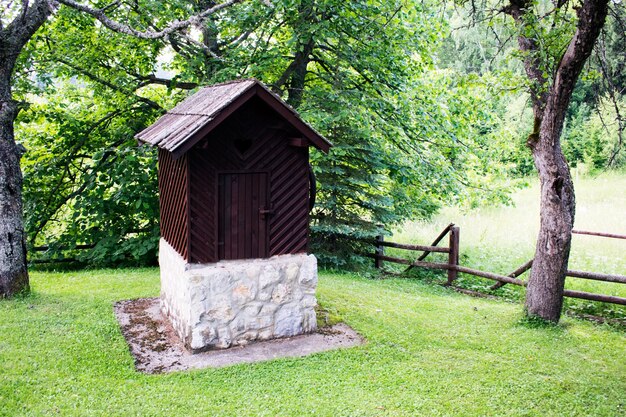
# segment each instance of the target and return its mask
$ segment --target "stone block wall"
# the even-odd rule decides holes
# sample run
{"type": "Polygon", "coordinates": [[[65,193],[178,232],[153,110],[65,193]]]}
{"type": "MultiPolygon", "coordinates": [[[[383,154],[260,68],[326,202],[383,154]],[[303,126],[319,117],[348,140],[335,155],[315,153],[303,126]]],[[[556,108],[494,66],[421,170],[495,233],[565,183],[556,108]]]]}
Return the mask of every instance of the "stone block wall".
{"type": "Polygon", "coordinates": [[[302,254],[277,256],[267,259],[225,261],[209,264],[189,264],[163,239],[161,238],[159,256],[161,283],[161,305],[163,313],[170,319],[174,328],[187,347],[194,352],[214,348],[226,348],[254,341],[285,337],[316,331],[315,294],[317,282],[317,261],[313,255],[302,254]]]}

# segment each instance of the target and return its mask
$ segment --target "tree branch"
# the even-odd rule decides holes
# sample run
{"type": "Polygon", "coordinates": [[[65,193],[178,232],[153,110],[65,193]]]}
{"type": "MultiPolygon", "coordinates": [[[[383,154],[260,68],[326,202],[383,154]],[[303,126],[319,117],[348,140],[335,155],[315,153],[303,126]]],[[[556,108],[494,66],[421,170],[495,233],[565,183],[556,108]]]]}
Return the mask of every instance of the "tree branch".
{"type": "Polygon", "coordinates": [[[512,17],[517,24],[520,31],[520,35],[518,35],[518,45],[520,50],[526,54],[524,61],[525,71],[530,80],[537,84],[531,88],[531,98],[532,99],[536,125],[540,124],[541,116],[541,111],[545,105],[547,94],[545,87],[547,80],[541,68],[541,61],[538,55],[539,47],[535,39],[522,34],[527,25],[527,20],[531,13],[532,1],[528,0],[512,0],[502,11],[512,17]]]}
{"type": "Polygon", "coordinates": [[[193,82],[180,82],[170,79],[162,78],[158,77],[153,74],[147,75],[147,76],[139,74],[129,74],[137,79],[141,81],[140,87],[150,84],[154,84],[163,85],[169,88],[176,88],[184,90],[190,90],[196,88],[200,84],[193,82]]]}
{"type": "Polygon", "coordinates": [[[134,91],[130,91],[114,84],[108,81],[103,79],[95,74],[68,61],[60,58],[56,58],[57,61],[73,69],[79,73],[115,91],[121,92],[125,94],[131,94],[136,96],[138,100],[146,104],[154,109],[162,111],[164,110],[159,104],[147,98],[137,95],[134,91]]]}
{"type": "Polygon", "coordinates": [[[23,47],[30,39],[52,12],[52,7],[47,0],[35,0],[33,4],[29,6],[28,0],[23,0],[20,14],[3,29],[0,32],[0,45],[3,45],[0,49],[0,56],[10,56],[15,59],[23,47]]]}
{"type": "MultiPolygon", "coordinates": [[[[612,76],[606,53],[605,41],[604,36],[600,36],[598,46],[597,44],[596,52],[603,77],[603,81],[606,83],[609,96],[616,114],[617,128],[617,133],[618,141],[611,153],[607,162],[606,167],[612,167],[621,151],[624,141],[624,136],[623,134],[625,129],[624,122],[625,121],[621,114],[618,95],[620,92],[614,82],[612,76]]],[[[603,117],[601,108],[598,108],[598,115],[602,124],[609,136],[610,132],[608,126],[603,117]]]]}
{"type": "Polygon", "coordinates": [[[56,0],[60,3],[88,14],[100,21],[103,25],[112,31],[125,34],[144,39],[156,39],[163,38],[173,33],[192,26],[201,24],[203,19],[210,15],[242,1],[243,0],[228,0],[222,3],[209,8],[198,14],[193,16],[186,20],[174,22],[169,25],[165,28],[159,31],[143,31],[135,29],[129,26],[118,22],[105,15],[104,9],[96,9],[72,0],[56,0]]]}
{"type": "Polygon", "coordinates": [[[22,23],[25,23],[26,15],[29,8],[29,0],[22,0],[21,12],[20,15],[19,19],[20,19],[22,23]]]}
{"type": "MultiPolygon", "coordinates": [[[[69,194],[61,196],[59,201],[57,201],[54,207],[49,211],[50,215],[49,217],[42,219],[35,229],[35,233],[30,240],[32,245],[35,245],[37,237],[49,222],[53,219],[55,215],[66,203],[82,194],[85,190],[93,181],[97,172],[104,167],[110,166],[115,162],[108,159],[114,155],[117,147],[124,143],[125,137],[115,142],[107,149],[105,151],[102,158],[91,168],[91,172],[86,174],[87,178],[80,185],[69,194]]],[[[60,181],[59,186],[62,185],[63,176],[60,181]]],[[[58,189],[53,191],[58,193],[58,189]]],[[[52,204],[48,204],[46,208],[47,208],[52,204]]],[[[52,197],[53,193],[49,195],[52,197]]]]}
{"type": "Polygon", "coordinates": [[[608,4],[609,0],[585,0],[581,8],[577,9],[578,20],[578,24],[576,32],[562,58],[557,68],[556,74],[552,88],[554,95],[554,101],[567,107],[579,75],[582,70],[585,63],[592,52],[596,41],[604,24],[608,11],[608,4]]]}

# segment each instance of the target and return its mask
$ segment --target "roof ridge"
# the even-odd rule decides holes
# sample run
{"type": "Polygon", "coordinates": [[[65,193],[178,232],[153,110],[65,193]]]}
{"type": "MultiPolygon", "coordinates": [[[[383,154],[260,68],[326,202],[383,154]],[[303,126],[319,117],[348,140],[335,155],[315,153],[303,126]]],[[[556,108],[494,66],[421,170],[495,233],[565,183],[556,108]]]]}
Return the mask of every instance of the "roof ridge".
{"type": "Polygon", "coordinates": [[[249,78],[237,79],[226,81],[214,84],[208,85],[203,86],[201,89],[218,87],[233,84],[237,84],[250,81],[253,81],[257,83],[261,82],[257,79],[253,77],[249,78]]]}

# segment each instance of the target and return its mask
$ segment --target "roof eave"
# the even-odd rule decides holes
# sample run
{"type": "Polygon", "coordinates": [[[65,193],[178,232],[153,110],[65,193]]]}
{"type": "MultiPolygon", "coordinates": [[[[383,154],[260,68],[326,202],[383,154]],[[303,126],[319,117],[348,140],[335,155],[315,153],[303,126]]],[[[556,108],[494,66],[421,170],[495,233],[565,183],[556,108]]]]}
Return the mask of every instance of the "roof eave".
{"type": "Polygon", "coordinates": [[[309,140],[312,145],[325,153],[328,153],[333,144],[302,120],[293,108],[286,103],[279,97],[275,94],[267,89],[263,84],[257,83],[256,88],[257,94],[262,100],[276,111],[301,133],[305,137],[309,140]]]}

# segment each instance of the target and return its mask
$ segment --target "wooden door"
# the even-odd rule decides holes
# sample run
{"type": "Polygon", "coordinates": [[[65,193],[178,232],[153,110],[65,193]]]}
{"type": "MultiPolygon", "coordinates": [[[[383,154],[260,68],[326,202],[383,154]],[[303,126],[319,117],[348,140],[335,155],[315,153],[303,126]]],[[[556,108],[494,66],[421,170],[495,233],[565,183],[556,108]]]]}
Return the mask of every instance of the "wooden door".
{"type": "Polygon", "coordinates": [[[269,194],[268,173],[227,173],[219,174],[218,183],[218,243],[219,259],[240,259],[263,258],[268,257],[269,250],[268,227],[271,212],[269,194]]]}

